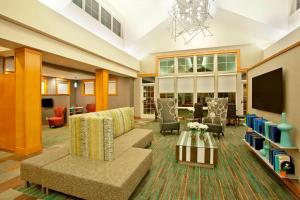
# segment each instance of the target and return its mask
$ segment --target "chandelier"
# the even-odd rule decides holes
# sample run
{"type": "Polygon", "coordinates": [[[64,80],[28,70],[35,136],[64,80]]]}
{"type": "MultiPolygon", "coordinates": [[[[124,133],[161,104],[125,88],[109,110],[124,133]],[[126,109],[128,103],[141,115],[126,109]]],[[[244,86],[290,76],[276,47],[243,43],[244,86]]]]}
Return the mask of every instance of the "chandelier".
{"type": "Polygon", "coordinates": [[[203,37],[212,36],[213,34],[211,33],[207,24],[207,20],[212,17],[211,12],[212,14],[214,0],[174,0],[173,6],[169,13],[171,17],[171,33],[172,39],[176,40],[180,36],[184,38],[185,44],[188,44],[198,35],[202,33],[203,37]]]}

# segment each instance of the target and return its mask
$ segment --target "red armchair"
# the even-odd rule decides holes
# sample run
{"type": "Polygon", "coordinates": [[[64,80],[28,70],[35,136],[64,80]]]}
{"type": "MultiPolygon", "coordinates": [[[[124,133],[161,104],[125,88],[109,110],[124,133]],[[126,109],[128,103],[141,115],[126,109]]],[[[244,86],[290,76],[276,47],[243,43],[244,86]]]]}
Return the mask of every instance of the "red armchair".
{"type": "Polygon", "coordinates": [[[96,112],[96,108],[95,104],[87,104],[86,106],[86,110],[88,113],[91,112],[96,112]]]}
{"type": "Polygon", "coordinates": [[[65,108],[63,107],[56,107],[54,110],[55,116],[53,117],[48,118],[48,123],[50,128],[53,127],[59,127],[64,125],[65,108]]]}

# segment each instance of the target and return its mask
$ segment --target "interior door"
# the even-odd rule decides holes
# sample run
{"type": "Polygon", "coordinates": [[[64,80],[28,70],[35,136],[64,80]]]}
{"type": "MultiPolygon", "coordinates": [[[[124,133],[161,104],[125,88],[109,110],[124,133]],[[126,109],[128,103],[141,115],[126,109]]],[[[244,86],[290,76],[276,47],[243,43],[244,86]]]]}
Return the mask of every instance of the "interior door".
{"type": "Polygon", "coordinates": [[[146,84],[142,85],[142,118],[155,118],[155,91],[154,89],[155,85],[153,84],[146,84]]]}

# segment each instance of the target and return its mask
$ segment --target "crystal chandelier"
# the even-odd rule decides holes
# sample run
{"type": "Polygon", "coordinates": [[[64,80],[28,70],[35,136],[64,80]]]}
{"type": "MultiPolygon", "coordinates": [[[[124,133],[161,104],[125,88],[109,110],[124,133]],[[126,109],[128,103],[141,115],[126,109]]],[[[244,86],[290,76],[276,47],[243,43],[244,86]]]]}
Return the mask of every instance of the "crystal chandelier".
{"type": "Polygon", "coordinates": [[[174,0],[174,3],[170,12],[169,13],[171,17],[171,31],[172,39],[176,40],[180,36],[184,38],[185,44],[189,44],[197,35],[201,34],[205,37],[214,35],[210,31],[206,21],[213,16],[211,14],[214,7],[214,0],[174,0]]]}

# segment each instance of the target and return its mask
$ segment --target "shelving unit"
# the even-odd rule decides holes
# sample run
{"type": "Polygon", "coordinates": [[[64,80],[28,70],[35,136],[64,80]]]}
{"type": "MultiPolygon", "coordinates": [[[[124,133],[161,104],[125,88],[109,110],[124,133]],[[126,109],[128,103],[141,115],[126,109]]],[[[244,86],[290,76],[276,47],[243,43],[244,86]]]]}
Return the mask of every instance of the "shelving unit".
{"type": "MultiPolygon", "coordinates": [[[[287,174],[286,177],[282,177],[280,174],[275,171],[273,166],[265,157],[260,154],[260,151],[259,151],[254,148],[244,139],[243,138],[244,143],[251,149],[253,153],[257,155],[278,177],[284,179],[291,179],[298,180],[298,177],[294,175],[290,174],[287,174]]],[[[251,131],[260,136],[270,143],[273,146],[279,149],[286,150],[299,150],[299,147],[286,147],[279,144],[281,143],[277,143],[268,138],[262,134],[259,133],[244,123],[242,124],[249,129],[251,129],[251,131]]]]}
{"type": "Polygon", "coordinates": [[[296,146],[292,147],[286,147],[279,144],[281,143],[276,143],[274,142],[270,139],[265,136],[264,135],[257,132],[250,127],[249,127],[244,123],[243,125],[250,129],[252,129],[250,130],[262,137],[266,140],[272,144],[270,145],[272,145],[280,149],[287,150],[299,150],[299,147],[294,147],[296,146]]]}
{"type": "Polygon", "coordinates": [[[279,178],[288,179],[293,179],[298,180],[297,176],[291,174],[287,174],[286,177],[282,177],[280,174],[275,171],[273,166],[265,157],[260,154],[260,152],[251,146],[250,145],[244,138],[243,141],[257,156],[272,170],[279,178]]]}

